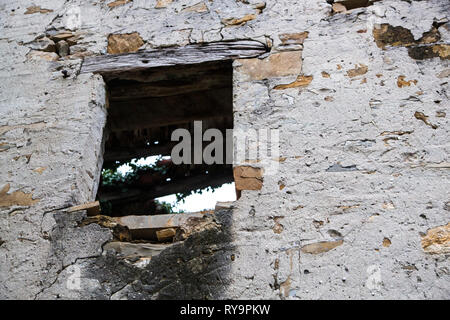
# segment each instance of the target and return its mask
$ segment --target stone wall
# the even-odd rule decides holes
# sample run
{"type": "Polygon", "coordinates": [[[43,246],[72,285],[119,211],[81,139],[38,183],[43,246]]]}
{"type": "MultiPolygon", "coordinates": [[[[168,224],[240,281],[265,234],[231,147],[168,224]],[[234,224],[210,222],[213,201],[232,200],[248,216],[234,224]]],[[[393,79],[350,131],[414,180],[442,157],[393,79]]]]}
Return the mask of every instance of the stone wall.
{"type": "Polygon", "coordinates": [[[381,0],[353,9],[358,0],[332,4],[324,0],[246,1],[230,0],[38,1],[1,2],[0,66],[0,298],[46,299],[63,298],[225,298],[320,299],[372,298],[377,299],[450,298],[449,253],[449,109],[448,94],[450,25],[448,21],[449,3],[443,0],[421,1],[381,0]],[[215,219],[206,229],[164,251],[143,268],[124,262],[102,248],[112,237],[111,231],[96,224],[79,225],[86,213],[67,213],[63,209],[95,199],[102,161],[102,140],[107,111],[104,80],[98,75],[78,73],[85,56],[231,39],[253,39],[267,44],[272,50],[265,57],[234,61],[234,131],[263,128],[278,129],[281,146],[276,173],[256,169],[258,187],[242,191],[242,197],[229,209],[218,209],[215,219]]]}

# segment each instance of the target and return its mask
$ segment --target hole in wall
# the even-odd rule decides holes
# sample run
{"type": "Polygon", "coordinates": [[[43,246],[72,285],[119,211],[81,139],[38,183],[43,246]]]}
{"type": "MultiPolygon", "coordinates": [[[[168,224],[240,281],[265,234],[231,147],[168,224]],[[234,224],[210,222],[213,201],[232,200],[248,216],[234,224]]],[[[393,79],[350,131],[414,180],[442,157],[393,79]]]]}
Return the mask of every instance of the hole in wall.
{"type": "MultiPolygon", "coordinates": [[[[130,229],[133,241],[172,242],[176,235],[178,226],[190,218],[200,218],[213,210],[216,201],[234,201],[236,196],[234,186],[232,164],[226,160],[227,130],[233,129],[232,84],[232,61],[207,62],[206,63],[153,68],[136,71],[121,72],[103,77],[107,85],[108,99],[108,116],[107,120],[103,169],[97,196],[101,206],[101,214],[109,216],[130,229]],[[189,156],[189,163],[177,164],[172,157],[172,149],[182,141],[172,141],[172,134],[179,129],[183,129],[191,135],[191,151],[195,150],[198,140],[196,136],[200,132],[200,146],[203,151],[214,139],[203,141],[202,136],[209,129],[218,129],[224,138],[223,148],[214,150],[213,155],[219,150],[223,153],[223,162],[208,164],[203,160],[199,163],[194,161],[194,151],[189,156]]],[[[179,154],[184,156],[185,149],[179,154]]]]}

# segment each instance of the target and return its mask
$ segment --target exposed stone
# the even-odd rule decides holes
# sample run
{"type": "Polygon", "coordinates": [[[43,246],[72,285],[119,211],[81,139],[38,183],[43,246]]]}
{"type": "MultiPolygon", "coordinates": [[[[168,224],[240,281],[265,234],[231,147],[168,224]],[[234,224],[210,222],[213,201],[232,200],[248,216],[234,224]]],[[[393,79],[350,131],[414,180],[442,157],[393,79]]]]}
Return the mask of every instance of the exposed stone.
{"type": "Polygon", "coordinates": [[[161,8],[165,8],[174,1],[172,0],[157,0],[157,2],[155,6],[155,8],[159,9],[161,8]]]}
{"type": "Polygon", "coordinates": [[[417,111],[414,114],[415,118],[421,120],[426,124],[434,129],[437,129],[438,127],[438,126],[433,124],[429,122],[428,117],[424,113],[417,111]]]}
{"type": "Polygon", "coordinates": [[[41,174],[45,171],[46,167],[38,167],[37,169],[36,167],[33,171],[41,175],[41,174]]]}
{"type": "Polygon", "coordinates": [[[257,168],[249,166],[238,166],[233,169],[234,178],[235,182],[235,186],[237,190],[261,190],[263,183],[263,178],[262,176],[263,172],[261,168],[257,168]]]}
{"type": "Polygon", "coordinates": [[[130,2],[132,2],[132,0],[117,0],[112,2],[111,2],[106,5],[111,8],[112,8],[126,4],[130,2]]]}
{"type": "Polygon", "coordinates": [[[29,59],[36,60],[40,60],[55,61],[59,59],[59,55],[54,52],[46,52],[34,50],[32,50],[27,54],[27,58],[29,59]]]}
{"type": "Polygon", "coordinates": [[[292,33],[284,33],[279,35],[279,37],[283,45],[298,44],[303,44],[304,40],[308,37],[309,32],[305,31],[306,32],[292,33]]]}
{"type": "Polygon", "coordinates": [[[32,198],[32,194],[28,194],[18,190],[9,194],[7,193],[10,189],[10,185],[8,182],[0,191],[0,207],[21,206],[30,206],[38,202],[40,200],[38,199],[34,199],[32,198]]]}
{"type": "Polygon", "coordinates": [[[66,56],[70,54],[70,50],[69,45],[65,40],[60,40],[62,41],[57,42],[56,46],[57,48],[58,54],[62,57],[66,56]]]}
{"type": "Polygon", "coordinates": [[[305,87],[309,85],[312,81],[313,80],[313,76],[311,76],[299,75],[295,81],[288,84],[284,84],[275,86],[274,89],[277,90],[282,90],[292,88],[305,87]]]}
{"type": "Polygon", "coordinates": [[[42,37],[42,38],[36,40],[30,44],[30,48],[34,50],[38,50],[46,52],[55,52],[56,50],[56,46],[53,40],[50,39],[46,37],[42,37]]]}
{"type": "Polygon", "coordinates": [[[358,167],[357,169],[356,165],[342,165],[339,163],[337,163],[330,166],[330,167],[326,169],[326,172],[339,172],[354,171],[358,171],[358,167]]]}
{"type": "Polygon", "coordinates": [[[0,143],[0,152],[6,151],[13,147],[15,147],[15,145],[6,143],[0,143]]]}
{"type": "Polygon", "coordinates": [[[240,18],[232,18],[222,19],[222,23],[226,26],[241,26],[245,24],[249,21],[256,19],[257,15],[253,14],[248,14],[240,18]]]}
{"type": "Polygon", "coordinates": [[[345,13],[347,10],[345,6],[342,4],[337,2],[332,4],[332,8],[333,12],[338,13],[345,13]]]}
{"type": "Polygon", "coordinates": [[[73,37],[74,36],[73,33],[69,32],[63,32],[50,36],[50,38],[55,42],[57,42],[62,40],[66,40],[73,37]]]}
{"type": "Polygon", "coordinates": [[[264,59],[245,59],[239,60],[241,65],[238,70],[247,75],[250,80],[261,80],[269,78],[286,76],[299,74],[301,71],[301,66],[302,64],[300,51],[291,51],[287,52],[275,53],[264,59]]]}
{"type": "Polygon", "coordinates": [[[380,134],[381,136],[388,135],[397,135],[401,136],[406,134],[410,134],[414,132],[412,131],[405,131],[400,130],[396,131],[384,131],[380,134]]]}
{"type": "Polygon", "coordinates": [[[406,77],[402,75],[399,75],[397,79],[397,86],[400,88],[407,86],[409,87],[412,84],[416,85],[418,81],[416,80],[410,80],[406,81],[405,79],[406,77]]]}
{"type": "Polygon", "coordinates": [[[347,76],[350,77],[355,77],[361,75],[366,74],[368,70],[368,68],[367,66],[363,64],[359,64],[359,66],[355,66],[355,68],[347,71],[347,76]]]}
{"type": "Polygon", "coordinates": [[[425,236],[423,236],[421,241],[422,247],[426,253],[433,254],[446,254],[450,253],[450,223],[446,224],[448,225],[440,226],[436,227],[428,230],[425,236]]]}
{"type": "Polygon", "coordinates": [[[391,244],[391,240],[388,238],[384,238],[382,243],[383,247],[389,247],[391,244]]]}
{"type": "Polygon", "coordinates": [[[443,70],[437,74],[437,77],[440,78],[445,78],[450,76],[450,69],[445,69],[443,70]]]}
{"type": "Polygon", "coordinates": [[[427,45],[420,46],[416,46],[408,48],[408,53],[410,57],[414,59],[419,60],[429,59],[437,57],[441,58],[442,60],[446,59],[450,59],[450,45],[444,44],[438,44],[434,45],[426,46],[427,45]]]}
{"type": "Polygon", "coordinates": [[[272,230],[273,230],[273,232],[277,234],[281,234],[283,232],[284,228],[282,224],[279,222],[285,217],[281,216],[279,217],[274,217],[273,219],[275,223],[275,225],[272,230]]]}
{"type": "Polygon", "coordinates": [[[435,52],[440,58],[445,59],[450,59],[450,45],[446,44],[441,44],[437,45],[433,45],[432,48],[433,52],[435,52]]]}
{"type": "Polygon", "coordinates": [[[204,2],[200,2],[198,3],[193,5],[186,8],[181,11],[184,12],[191,12],[202,13],[210,11],[208,9],[208,8],[204,2]]]}
{"type": "Polygon", "coordinates": [[[378,47],[384,49],[388,46],[410,46],[415,44],[414,36],[412,35],[411,31],[401,26],[394,27],[388,24],[382,24],[382,25],[373,29],[373,35],[376,43],[378,47]]]}
{"type": "Polygon", "coordinates": [[[441,38],[441,37],[440,33],[436,27],[432,27],[432,28],[430,31],[423,33],[423,35],[417,42],[421,44],[429,44],[434,43],[440,40],[441,38]]]}
{"type": "Polygon", "coordinates": [[[310,244],[301,247],[301,251],[305,253],[314,254],[318,254],[322,253],[327,252],[343,244],[344,240],[339,240],[335,241],[323,241],[310,244]]]}
{"type": "Polygon", "coordinates": [[[262,3],[257,3],[253,5],[253,8],[258,12],[256,13],[261,14],[264,10],[266,7],[266,3],[264,2],[260,2],[262,3]]]}
{"type": "Polygon", "coordinates": [[[53,10],[52,9],[48,9],[42,8],[39,6],[31,6],[30,8],[29,6],[24,14],[30,14],[39,13],[43,14],[53,12],[53,10]]]}
{"type": "Polygon", "coordinates": [[[107,49],[108,53],[113,54],[117,54],[135,52],[144,44],[143,40],[137,31],[133,33],[125,34],[110,34],[108,37],[108,45],[107,49]]]}
{"type": "Polygon", "coordinates": [[[445,203],[443,208],[445,209],[443,210],[450,211],[450,201],[449,201],[445,203]]]}
{"type": "Polygon", "coordinates": [[[416,41],[410,30],[407,29],[400,26],[394,27],[388,24],[382,24],[381,26],[373,29],[373,35],[378,47],[384,49],[388,46],[397,46],[408,47],[408,53],[411,58],[418,60],[430,59],[435,57],[439,57],[442,59],[450,59],[450,46],[447,44],[434,44],[441,40],[441,35],[438,29],[434,25],[429,32],[424,32],[421,38],[416,41]]]}

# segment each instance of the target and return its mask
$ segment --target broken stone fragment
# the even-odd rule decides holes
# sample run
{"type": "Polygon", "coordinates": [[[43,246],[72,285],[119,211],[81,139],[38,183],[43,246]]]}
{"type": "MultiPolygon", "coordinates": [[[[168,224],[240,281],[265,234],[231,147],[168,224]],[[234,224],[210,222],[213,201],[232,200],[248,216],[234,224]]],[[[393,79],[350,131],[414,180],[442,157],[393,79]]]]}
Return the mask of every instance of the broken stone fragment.
{"type": "Polygon", "coordinates": [[[46,37],[43,37],[34,41],[30,44],[30,48],[34,50],[38,50],[46,52],[56,52],[56,46],[54,41],[46,37]]]}
{"type": "Polygon", "coordinates": [[[418,60],[430,59],[435,57],[439,57],[442,59],[450,59],[450,46],[447,44],[437,44],[435,43],[441,40],[441,35],[438,29],[434,25],[429,32],[424,32],[421,38],[416,41],[411,31],[400,26],[394,27],[388,24],[382,24],[381,26],[374,28],[373,35],[376,43],[379,48],[386,49],[386,46],[400,46],[408,48],[408,55],[412,58],[418,60]]]}
{"type": "Polygon", "coordinates": [[[110,34],[108,37],[108,41],[107,52],[111,54],[117,54],[135,52],[144,44],[143,40],[137,32],[126,34],[110,34]]]}
{"type": "Polygon", "coordinates": [[[421,244],[423,249],[426,253],[433,254],[445,254],[450,253],[450,223],[446,224],[448,225],[440,226],[436,227],[428,230],[425,236],[422,237],[421,244]]]}
{"type": "Polygon", "coordinates": [[[302,252],[312,254],[317,254],[327,252],[343,244],[344,240],[339,240],[337,241],[325,241],[309,244],[302,247],[301,250],[302,252]]]}
{"type": "Polygon", "coordinates": [[[57,42],[56,46],[57,48],[58,54],[62,57],[66,56],[70,54],[70,50],[69,45],[65,40],[60,40],[62,41],[57,42]]]}

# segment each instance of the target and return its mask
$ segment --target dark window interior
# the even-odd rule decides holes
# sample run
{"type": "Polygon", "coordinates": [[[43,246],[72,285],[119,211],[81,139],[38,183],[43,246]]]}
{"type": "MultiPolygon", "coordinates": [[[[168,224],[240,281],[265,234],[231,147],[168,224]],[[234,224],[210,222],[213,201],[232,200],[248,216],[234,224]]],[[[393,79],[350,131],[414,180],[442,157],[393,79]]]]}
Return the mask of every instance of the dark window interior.
{"type": "Polygon", "coordinates": [[[177,142],[171,142],[171,134],[175,129],[184,128],[190,131],[193,138],[193,120],[202,120],[203,132],[209,128],[220,129],[225,139],[225,129],[233,129],[232,90],[232,69],[231,60],[179,66],[151,68],[144,70],[111,74],[104,76],[108,92],[108,112],[107,127],[105,131],[105,146],[103,171],[113,172],[120,166],[133,160],[153,156],[161,157],[152,168],[134,168],[133,174],[126,180],[118,181],[102,176],[97,197],[102,207],[102,214],[118,217],[133,215],[151,215],[171,213],[154,199],[173,194],[186,194],[192,191],[208,187],[215,188],[225,183],[233,182],[232,166],[228,164],[190,164],[174,165],[170,158],[172,148],[177,142]]]}

